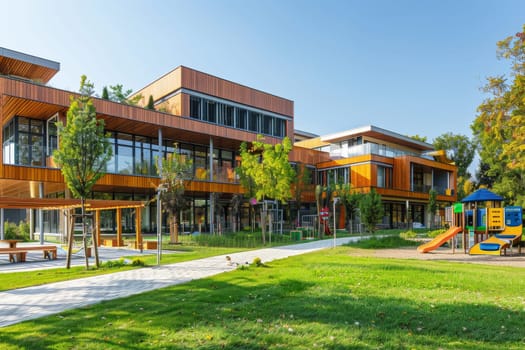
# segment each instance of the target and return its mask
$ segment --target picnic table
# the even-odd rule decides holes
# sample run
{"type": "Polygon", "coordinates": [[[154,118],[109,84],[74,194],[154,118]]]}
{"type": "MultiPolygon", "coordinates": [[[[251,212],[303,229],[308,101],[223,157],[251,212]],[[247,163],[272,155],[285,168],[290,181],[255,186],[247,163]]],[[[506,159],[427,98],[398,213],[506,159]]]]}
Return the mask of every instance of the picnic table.
{"type": "Polygon", "coordinates": [[[28,251],[40,250],[43,251],[43,255],[44,259],[57,259],[57,246],[53,245],[27,245],[17,246],[17,244],[20,240],[9,239],[5,240],[0,240],[0,243],[7,243],[10,248],[0,247],[0,254],[9,254],[9,262],[26,262],[26,255],[28,251]]]}

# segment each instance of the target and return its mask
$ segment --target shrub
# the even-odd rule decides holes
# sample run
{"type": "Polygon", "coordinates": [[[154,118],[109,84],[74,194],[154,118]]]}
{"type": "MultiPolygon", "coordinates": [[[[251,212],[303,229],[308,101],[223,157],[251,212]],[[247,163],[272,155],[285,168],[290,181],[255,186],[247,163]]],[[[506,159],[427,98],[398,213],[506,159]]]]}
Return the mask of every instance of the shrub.
{"type": "Polygon", "coordinates": [[[443,229],[437,229],[439,230],[435,230],[427,232],[427,237],[431,238],[435,238],[436,237],[440,234],[444,233],[446,231],[443,229]]]}
{"type": "Polygon", "coordinates": [[[21,220],[18,226],[15,223],[7,222],[4,223],[4,235],[5,239],[14,239],[24,241],[28,241],[30,236],[29,235],[29,224],[21,220]]]}
{"type": "Polygon", "coordinates": [[[253,260],[252,264],[255,266],[259,267],[265,265],[262,262],[261,258],[257,257],[256,256],[253,260]]]}
{"type": "Polygon", "coordinates": [[[132,261],[132,266],[145,266],[145,262],[142,259],[138,258],[134,258],[132,261]]]}
{"type": "Polygon", "coordinates": [[[410,239],[415,238],[417,237],[417,233],[411,230],[405,232],[401,232],[399,235],[400,238],[406,239],[410,239]]]}
{"type": "Polygon", "coordinates": [[[111,268],[118,267],[122,267],[127,265],[126,259],[125,261],[124,258],[120,258],[119,260],[109,260],[102,264],[102,267],[111,268]]]}
{"type": "Polygon", "coordinates": [[[420,243],[410,240],[406,240],[398,236],[387,236],[385,237],[379,237],[381,238],[373,237],[369,238],[360,240],[356,242],[351,242],[344,245],[365,249],[376,249],[395,248],[418,245],[420,243]]]}

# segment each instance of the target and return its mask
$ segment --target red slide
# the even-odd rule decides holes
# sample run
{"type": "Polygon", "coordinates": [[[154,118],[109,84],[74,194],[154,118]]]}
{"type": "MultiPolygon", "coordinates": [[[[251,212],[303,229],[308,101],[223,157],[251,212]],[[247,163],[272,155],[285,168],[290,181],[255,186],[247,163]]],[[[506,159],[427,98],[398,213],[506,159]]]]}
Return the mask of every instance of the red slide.
{"type": "Polygon", "coordinates": [[[463,229],[460,227],[451,227],[450,229],[443,233],[437,236],[431,241],[422,245],[421,245],[417,248],[418,252],[422,253],[426,253],[436,249],[458,234],[463,229]]]}

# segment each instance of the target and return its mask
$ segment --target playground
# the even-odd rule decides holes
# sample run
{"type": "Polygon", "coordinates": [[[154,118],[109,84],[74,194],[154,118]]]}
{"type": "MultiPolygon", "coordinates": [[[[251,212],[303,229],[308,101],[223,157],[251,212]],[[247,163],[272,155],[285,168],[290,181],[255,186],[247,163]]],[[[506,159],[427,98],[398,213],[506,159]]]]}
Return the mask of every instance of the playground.
{"type": "Polygon", "coordinates": [[[457,249],[471,256],[479,255],[500,257],[510,255],[522,255],[523,208],[518,206],[502,206],[503,198],[487,189],[481,189],[462,199],[462,203],[457,203],[446,209],[446,219],[449,229],[428,242],[421,245],[416,249],[420,253],[427,253],[432,252],[447,243],[452,249],[452,253],[456,253],[457,249]]]}

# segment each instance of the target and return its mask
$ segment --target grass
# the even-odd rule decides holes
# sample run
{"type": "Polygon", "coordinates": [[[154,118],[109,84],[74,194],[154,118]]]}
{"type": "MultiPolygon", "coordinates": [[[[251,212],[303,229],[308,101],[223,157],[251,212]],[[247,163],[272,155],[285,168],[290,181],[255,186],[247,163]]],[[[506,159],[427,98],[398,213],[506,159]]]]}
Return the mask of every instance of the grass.
{"type": "MultiPolygon", "coordinates": [[[[78,266],[72,267],[68,270],[63,267],[59,268],[34,271],[7,273],[0,273],[0,291],[26,287],[61,281],[81,278],[127,270],[141,267],[136,266],[117,264],[108,264],[111,266],[103,266],[98,269],[94,269],[86,270],[84,266],[78,266]]],[[[175,247],[171,246],[173,253],[163,253],[161,261],[162,264],[168,264],[198,259],[213,256],[237,252],[247,249],[234,248],[206,247],[190,246],[192,247],[180,246],[175,247]]],[[[157,264],[157,255],[140,255],[139,258],[149,267],[157,264]]],[[[136,256],[129,256],[130,263],[136,256]]]]}
{"type": "Polygon", "coordinates": [[[221,275],[118,300],[110,301],[3,328],[0,337],[0,348],[5,349],[387,349],[520,349],[525,347],[523,328],[525,321],[523,289],[524,269],[426,261],[356,257],[350,256],[351,246],[339,248],[266,263],[264,268],[252,266],[221,275]]]}
{"type": "Polygon", "coordinates": [[[421,244],[422,243],[411,240],[407,240],[398,236],[393,236],[377,237],[373,236],[366,239],[363,239],[356,242],[351,242],[345,245],[349,246],[364,249],[392,249],[401,247],[414,246],[421,244]]]}

